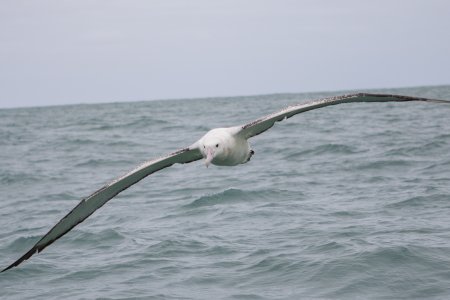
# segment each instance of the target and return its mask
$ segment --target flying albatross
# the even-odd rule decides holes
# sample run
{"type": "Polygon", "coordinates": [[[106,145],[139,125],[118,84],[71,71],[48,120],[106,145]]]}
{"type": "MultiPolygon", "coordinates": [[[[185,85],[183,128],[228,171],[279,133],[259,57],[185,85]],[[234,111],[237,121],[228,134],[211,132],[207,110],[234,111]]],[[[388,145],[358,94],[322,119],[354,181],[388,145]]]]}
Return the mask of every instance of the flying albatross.
{"type": "Polygon", "coordinates": [[[99,189],[83,200],[64,217],[27,252],[13,263],[1,271],[2,272],[17,266],[37,252],[40,252],[87,218],[112,198],[149,175],[177,163],[188,163],[204,158],[207,167],[211,164],[223,166],[234,166],[248,162],[254,153],[249,144],[248,139],[264,132],[273,126],[277,122],[291,117],[297,114],[331,105],[359,102],[402,102],[417,101],[450,104],[450,101],[397,95],[360,93],[325,98],[291,106],[279,111],[258,119],[247,124],[233,127],[212,129],[192,145],[162,157],[145,162],[129,172],[99,189]]]}

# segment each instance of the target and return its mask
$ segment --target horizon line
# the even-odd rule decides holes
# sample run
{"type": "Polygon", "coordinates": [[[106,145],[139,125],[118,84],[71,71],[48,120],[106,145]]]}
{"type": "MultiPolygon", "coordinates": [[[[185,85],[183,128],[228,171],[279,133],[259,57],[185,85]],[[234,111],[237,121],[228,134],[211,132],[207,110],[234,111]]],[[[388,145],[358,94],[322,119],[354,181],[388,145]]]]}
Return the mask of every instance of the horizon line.
{"type": "Polygon", "coordinates": [[[231,95],[227,96],[212,96],[192,97],[180,98],[176,97],[172,98],[146,99],[127,100],[90,102],[79,102],[60,104],[37,105],[23,106],[0,107],[0,110],[5,110],[38,108],[59,107],[71,106],[86,105],[118,104],[127,103],[149,102],[162,101],[198,100],[215,99],[240,98],[243,97],[264,97],[278,95],[292,95],[309,94],[332,93],[352,93],[360,91],[371,91],[394,90],[421,88],[425,88],[450,87],[450,83],[448,84],[422,85],[414,86],[393,87],[375,88],[349,89],[330,90],[297,92],[279,92],[256,94],[231,95]]]}

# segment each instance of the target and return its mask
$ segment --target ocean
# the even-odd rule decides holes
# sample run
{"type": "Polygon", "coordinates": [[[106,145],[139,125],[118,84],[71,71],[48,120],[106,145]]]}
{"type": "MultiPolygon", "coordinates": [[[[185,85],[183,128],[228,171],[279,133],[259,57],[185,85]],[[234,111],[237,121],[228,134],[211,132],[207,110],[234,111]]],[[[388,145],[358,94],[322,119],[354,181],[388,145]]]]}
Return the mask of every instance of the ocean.
{"type": "MultiPolygon", "coordinates": [[[[120,194],[59,240],[17,267],[0,274],[0,299],[413,299],[450,299],[450,106],[417,102],[403,103],[358,103],[333,106],[307,112],[276,124],[272,129],[250,140],[255,153],[249,163],[234,167],[205,166],[202,161],[167,168],[148,177],[120,194]]],[[[73,105],[9,109],[0,109],[0,268],[6,267],[27,251],[84,197],[143,162],[190,145],[212,128],[243,124],[293,104],[346,92],[329,92],[238,97],[73,105]]],[[[450,85],[370,91],[401,94],[450,100],[450,85]]]]}

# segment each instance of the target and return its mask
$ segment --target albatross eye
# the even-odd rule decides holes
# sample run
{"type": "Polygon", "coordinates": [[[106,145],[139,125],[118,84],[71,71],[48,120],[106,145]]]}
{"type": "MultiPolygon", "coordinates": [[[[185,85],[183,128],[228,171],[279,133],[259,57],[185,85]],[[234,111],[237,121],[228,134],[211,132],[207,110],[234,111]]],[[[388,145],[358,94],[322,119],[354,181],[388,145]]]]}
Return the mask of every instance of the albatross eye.
{"type": "Polygon", "coordinates": [[[219,146],[219,144],[216,144],[216,148],[220,147],[219,146]]]}

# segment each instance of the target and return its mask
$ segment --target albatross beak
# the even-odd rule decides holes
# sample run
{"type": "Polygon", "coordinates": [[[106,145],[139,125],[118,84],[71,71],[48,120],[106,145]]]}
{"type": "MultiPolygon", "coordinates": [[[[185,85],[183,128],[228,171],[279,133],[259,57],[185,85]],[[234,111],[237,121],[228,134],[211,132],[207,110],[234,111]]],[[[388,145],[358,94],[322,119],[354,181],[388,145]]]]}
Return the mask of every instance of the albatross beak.
{"type": "Polygon", "coordinates": [[[211,162],[214,157],[214,153],[212,149],[208,149],[207,151],[207,155],[205,160],[205,164],[207,168],[209,166],[211,162]]]}

